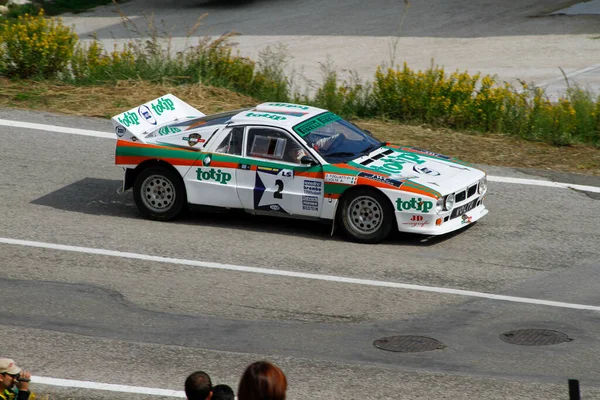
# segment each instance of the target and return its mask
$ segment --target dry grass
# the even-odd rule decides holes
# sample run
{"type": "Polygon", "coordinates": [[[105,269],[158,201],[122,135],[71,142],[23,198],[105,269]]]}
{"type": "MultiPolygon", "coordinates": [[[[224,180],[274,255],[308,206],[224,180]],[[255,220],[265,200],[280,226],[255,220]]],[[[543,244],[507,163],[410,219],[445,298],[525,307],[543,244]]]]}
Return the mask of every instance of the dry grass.
{"type": "MultiPolygon", "coordinates": [[[[140,81],[124,81],[114,85],[82,87],[38,82],[16,82],[0,79],[0,106],[39,110],[65,114],[108,118],[166,93],[172,93],[205,113],[211,113],[256,105],[256,100],[249,97],[233,93],[227,90],[199,85],[184,85],[176,86],[153,84],[140,81]]],[[[373,132],[378,138],[401,144],[420,147],[457,157],[469,162],[502,166],[535,168],[600,176],[600,149],[581,145],[557,147],[548,144],[529,142],[519,139],[498,135],[470,134],[446,130],[434,130],[424,127],[406,125],[380,120],[357,120],[357,124],[373,132]]]]}

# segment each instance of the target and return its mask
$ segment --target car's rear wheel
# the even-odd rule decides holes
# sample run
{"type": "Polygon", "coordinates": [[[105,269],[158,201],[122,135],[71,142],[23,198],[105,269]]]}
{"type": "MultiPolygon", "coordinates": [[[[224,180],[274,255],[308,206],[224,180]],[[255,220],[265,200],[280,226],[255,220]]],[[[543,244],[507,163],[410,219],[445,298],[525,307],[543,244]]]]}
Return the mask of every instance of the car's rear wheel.
{"type": "Polygon", "coordinates": [[[340,224],[344,232],[351,240],[362,243],[377,243],[388,237],[392,228],[394,219],[394,211],[388,199],[381,193],[373,189],[363,188],[356,188],[342,198],[341,208],[339,215],[340,224]]]}
{"type": "Polygon", "coordinates": [[[133,189],[134,201],[139,211],[144,217],[152,219],[165,221],[175,219],[183,210],[186,203],[186,197],[185,188],[181,178],[176,172],[163,167],[151,167],[140,172],[136,179],[133,189]]]}

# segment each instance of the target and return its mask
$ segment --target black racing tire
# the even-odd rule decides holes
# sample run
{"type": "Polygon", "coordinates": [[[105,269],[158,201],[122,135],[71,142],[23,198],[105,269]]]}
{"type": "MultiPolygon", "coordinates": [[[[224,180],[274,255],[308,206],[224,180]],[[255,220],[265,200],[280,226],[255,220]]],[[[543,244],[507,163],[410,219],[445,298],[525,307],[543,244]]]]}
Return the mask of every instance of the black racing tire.
{"type": "Polygon", "coordinates": [[[187,197],[185,187],[181,176],[175,171],[162,167],[150,167],[141,171],[136,178],[133,188],[133,193],[134,201],[140,213],[146,218],[154,220],[167,221],[174,219],[180,215],[185,208],[187,203],[187,197]]]}
{"type": "Polygon", "coordinates": [[[378,243],[384,240],[389,236],[395,221],[394,210],[389,200],[380,192],[375,189],[365,188],[356,188],[342,197],[339,211],[337,214],[339,225],[349,239],[355,242],[373,244],[378,243]]]}

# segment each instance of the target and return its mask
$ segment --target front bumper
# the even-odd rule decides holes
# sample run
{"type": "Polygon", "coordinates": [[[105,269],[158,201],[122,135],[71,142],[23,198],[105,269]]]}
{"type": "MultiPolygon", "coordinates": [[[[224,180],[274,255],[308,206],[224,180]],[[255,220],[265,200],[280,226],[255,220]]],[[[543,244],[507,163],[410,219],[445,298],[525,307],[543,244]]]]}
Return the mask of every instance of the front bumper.
{"type": "Polygon", "coordinates": [[[484,198],[481,196],[475,200],[476,206],[468,211],[452,214],[452,211],[440,214],[432,213],[427,214],[419,213],[395,212],[399,232],[406,232],[429,235],[440,235],[464,228],[469,225],[477,221],[488,213],[488,211],[483,202],[484,198]]]}

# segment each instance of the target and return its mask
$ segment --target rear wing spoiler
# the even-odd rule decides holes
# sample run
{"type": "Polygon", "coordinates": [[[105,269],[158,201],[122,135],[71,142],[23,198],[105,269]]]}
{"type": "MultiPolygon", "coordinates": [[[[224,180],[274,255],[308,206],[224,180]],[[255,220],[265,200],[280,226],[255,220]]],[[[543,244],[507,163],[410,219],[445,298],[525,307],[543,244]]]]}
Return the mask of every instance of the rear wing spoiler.
{"type": "Polygon", "coordinates": [[[114,116],[111,120],[115,132],[118,138],[133,140],[138,140],[145,144],[145,138],[149,133],[153,132],[163,126],[176,121],[182,121],[187,119],[203,117],[203,113],[171,94],[167,94],[162,96],[118,115],[114,116]]]}

